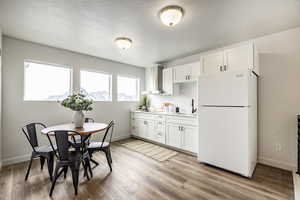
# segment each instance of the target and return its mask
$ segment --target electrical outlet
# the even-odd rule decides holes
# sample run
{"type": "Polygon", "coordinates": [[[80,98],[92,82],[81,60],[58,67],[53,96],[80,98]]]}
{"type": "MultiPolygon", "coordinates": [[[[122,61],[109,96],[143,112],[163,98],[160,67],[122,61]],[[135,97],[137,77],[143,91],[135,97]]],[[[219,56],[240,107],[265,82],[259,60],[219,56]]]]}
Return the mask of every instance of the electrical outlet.
{"type": "Polygon", "coordinates": [[[282,145],[280,143],[276,143],[275,148],[276,152],[281,152],[282,150],[282,145]]]}

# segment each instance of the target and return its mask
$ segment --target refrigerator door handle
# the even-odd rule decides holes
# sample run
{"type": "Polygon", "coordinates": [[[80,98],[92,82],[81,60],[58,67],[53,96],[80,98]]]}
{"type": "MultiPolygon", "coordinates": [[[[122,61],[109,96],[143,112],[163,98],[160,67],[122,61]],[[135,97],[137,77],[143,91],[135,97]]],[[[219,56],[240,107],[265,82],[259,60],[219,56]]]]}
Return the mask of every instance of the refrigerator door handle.
{"type": "Polygon", "coordinates": [[[229,108],[227,107],[231,108],[229,107],[236,108],[247,108],[251,107],[249,105],[247,106],[237,106],[223,105],[200,105],[200,107],[218,107],[223,108],[221,107],[229,108]]]}

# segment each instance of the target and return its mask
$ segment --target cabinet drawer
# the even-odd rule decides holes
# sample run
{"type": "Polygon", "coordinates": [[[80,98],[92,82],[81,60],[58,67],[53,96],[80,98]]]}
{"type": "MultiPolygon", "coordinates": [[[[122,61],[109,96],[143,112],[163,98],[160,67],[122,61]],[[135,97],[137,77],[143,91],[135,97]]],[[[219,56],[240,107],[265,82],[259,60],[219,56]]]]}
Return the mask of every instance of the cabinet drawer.
{"type": "Polygon", "coordinates": [[[163,121],[155,121],[154,123],[154,127],[157,132],[163,132],[164,134],[165,130],[165,122],[163,121]]]}
{"type": "Polygon", "coordinates": [[[184,124],[194,126],[198,126],[198,122],[197,118],[185,117],[171,116],[167,116],[166,121],[167,123],[180,124],[184,124]]]}
{"type": "Polygon", "coordinates": [[[132,113],[131,118],[132,120],[139,119],[145,119],[148,120],[146,119],[152,120],[153,119],[153,115],[149,114],[139,113],[132,113]]]}
{"type": "Polygon", "coordinates": [[[152,115],[154,120],[163,121],[165,121],[166,117],[167,116],[161,115],[152,115]]]}
{"type": "Polygon", "coordinates": [[[165,144],[166,142],[165,132],[156,132],[156,134],[155,141],[159,143],[165,144]]]}

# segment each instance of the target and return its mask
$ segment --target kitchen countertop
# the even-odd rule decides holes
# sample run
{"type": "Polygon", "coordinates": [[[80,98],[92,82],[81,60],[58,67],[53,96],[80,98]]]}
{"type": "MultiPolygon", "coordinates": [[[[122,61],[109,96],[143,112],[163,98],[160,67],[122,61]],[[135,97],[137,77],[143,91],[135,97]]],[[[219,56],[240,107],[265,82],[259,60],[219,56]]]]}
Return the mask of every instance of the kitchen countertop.
{"type": "Polygon", "coordinates": [[[193,114],[180,113],[164,112],[156,112],[154,111],[150,112],[149,110],[149,112],[138,110],[131,110],[131,112],[138,113],[153,114],[164,115],[184,117],[191,117],[196,118],[197,116],[196,112],[195,114],[193,114]]]}

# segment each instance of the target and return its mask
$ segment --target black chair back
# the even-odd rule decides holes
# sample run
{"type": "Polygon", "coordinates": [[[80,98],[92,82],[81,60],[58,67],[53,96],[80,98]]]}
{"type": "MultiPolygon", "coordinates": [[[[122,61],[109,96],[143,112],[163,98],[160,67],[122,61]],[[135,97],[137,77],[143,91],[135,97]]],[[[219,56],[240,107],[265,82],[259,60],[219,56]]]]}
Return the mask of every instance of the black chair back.
{"type": "Polygon", "coordinates": [[[28,124],[23,127],[22,126],[22,131],[25,135],[31,146],[33,150],[34,151],[35,151],[35,147],[39,146],[38,145],[38,142],[36,130],[37,130],[37,126],[41,126],[42,128],[46,128],[46,126],[44,124],[40,123],[31,123],[29,124],[28,124]]]}
{"type": "MultiPolygon", "coordinates": [[[[56,131],[51,131],[47,133],[48,136],[48,138],[50,133],[54,133],[56,143],[57,147],[57,151],[55,151],[55,154],[57,158],[61,161],[69,161],[69,150],[72,145],[74,144],[69,141],[69,134],[72,133],[76,135],[81,135],[79,133],[75,131],[62,130],[58,130],[56,131]]],[[[52,147],[54,151],[54,148],[53,144],[50,139],[51,148],[52,147]]],[[[82,137],[80,137],[81,139],[81,143],[83,142],[82,139],[82,137]]]]}
{"type": "Polygon", "coordinates": [[[113,135],[113,131],[115,123],[113,119],[109,124],[106,130],[104,137],[103,136],[101,147],[103,146],[104,142],[106,142],[111,143],[112,135],[113,135]]]}

